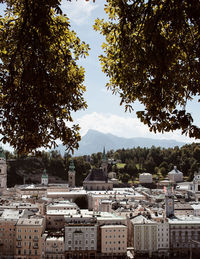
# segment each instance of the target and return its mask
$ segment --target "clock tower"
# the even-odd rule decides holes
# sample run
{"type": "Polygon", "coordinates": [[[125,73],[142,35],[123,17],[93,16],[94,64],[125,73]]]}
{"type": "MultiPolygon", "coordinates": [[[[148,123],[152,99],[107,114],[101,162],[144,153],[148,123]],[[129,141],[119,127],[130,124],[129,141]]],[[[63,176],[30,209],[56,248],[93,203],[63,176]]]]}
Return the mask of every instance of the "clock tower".
{"type": "Polygon", "coordinates": [[[169,185],[167,189],[167,191],[165,195],[165,209],[166,217],[173,217],[174,215],[174,196],[172,192],[171,186],[169,185]]]}
{"type": "Polygon", "coordinates": [[[74,162],[72,158],[69,165],[68,178],[68,183],[69,187],[73,187],[71,188],[75,187],[75,173],[76,175],[75,169],[74,162]]]}

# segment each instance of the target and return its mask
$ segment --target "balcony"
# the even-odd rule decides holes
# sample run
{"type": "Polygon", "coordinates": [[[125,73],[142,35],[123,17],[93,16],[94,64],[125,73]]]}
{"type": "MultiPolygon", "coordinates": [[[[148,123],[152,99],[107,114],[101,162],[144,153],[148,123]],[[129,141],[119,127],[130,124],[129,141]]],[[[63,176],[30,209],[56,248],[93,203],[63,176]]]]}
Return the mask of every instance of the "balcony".
{"type": "Polygon", "coordinates": [[[36,236],[34,236],[33,241],[37,242],[38,241],[38,237],[36,236]]]}
{"type": "Polygon", "coordinates": [[[21,241],[22,240],[21,236],[20,236],[16,237],[17,242],[18,241],[21,241]]]}
{"type": "Polygon", "coordinates": [[[33,247],[34,249],[38,249],[39,248],[38,244],[34,244],[33,247]]]}
{"type": "Polygon", "coordinates": [[[20,244],[16,244],[17,249],[18,248],[21,248],[23,246],[20,244]]]}

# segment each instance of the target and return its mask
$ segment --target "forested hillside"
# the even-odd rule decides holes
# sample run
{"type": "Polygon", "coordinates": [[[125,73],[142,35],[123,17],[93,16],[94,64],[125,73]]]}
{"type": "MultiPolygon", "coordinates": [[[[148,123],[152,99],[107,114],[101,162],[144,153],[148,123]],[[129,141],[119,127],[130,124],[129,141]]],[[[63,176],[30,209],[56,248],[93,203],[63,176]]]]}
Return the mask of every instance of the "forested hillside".
{"type": "MultiPolygon", "coordinates": [[[[152,174],[155,181],[156,180],[163,179],[167,174],[175,166],[184,173],[185,180],[192,180],[194,172],[200,170],[200,144],[196,144],[186,145],[180,148],[178,147],[165,149],[153,147],[151,148],[141,148],[139,147],[131,149],[120,149],[115,151],[113,150],[107,152],[107,156],[109,163],[109,171],[113,171],[117,172],[118,179],[122,182],[126,183],[137,182],[138,175],[142,172],[148,172],[152,174]]],[[[40,178],[44,168],[46,168],[47,172],[50,177],[50,182],[57,179],[57,182],[67,182],[67,175],[69,163],[71,156],[66,154],[62,156],[56,151],[49,152],[42,152],[36,156],[22,157],[18,157],[14,154],[7,152],[6,153],[8,164],[8,187],[12,186],[16,184],[23,184],[23,180],[25,176],[26,183],[40,183],[40,178]]],[[[74,161],[76,170],[76,182],[77,186],[80,186],[91,168],[100,166],[102,157],[102,153],[100,152],[90,155],[92,156],[86,156],[74,157],[74,161]]]]}

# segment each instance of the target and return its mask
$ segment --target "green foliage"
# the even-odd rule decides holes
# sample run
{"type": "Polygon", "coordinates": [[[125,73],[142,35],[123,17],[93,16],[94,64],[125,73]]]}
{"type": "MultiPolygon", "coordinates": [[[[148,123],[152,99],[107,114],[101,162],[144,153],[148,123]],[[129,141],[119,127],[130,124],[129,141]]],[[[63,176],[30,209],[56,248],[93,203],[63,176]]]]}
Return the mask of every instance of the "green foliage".
{"type": "Polygon", "coordinates": [[[107,42],[102,45],[105,54],[100,56],[103,72],[111,79],[106,86],[121,97],[121,104],[126,104],[126,110],[132,110],[133,103],[137,100],[144,105],[144,110],[137,111],[137,115],[143,123],[148,125],[151,131],[160,132],[181,129],[183,134],[187,134],[191,137],[200,138],[200,128],[194,124],[191,114],[186,111],[187,102],[200,94],[199,76],[200,66],[200,50],[199,46],[200,38],[200,21],[199,17],[200,9],[200,2],[197,0],[169,1],[171,0],[107,0],[105,10],[109,17],[108,21],[97,19],[93,28],[103,34],[107,42]]]}
{"type": "Polygon", "coordinates": [[[60,7],[60,0],[7,0],[7,9],[4,17],[0,17],[0,118],[0,132],[3,136],[3,143],[7,142],[19,152],[26,154],[40,147],[49,147],[56,145],[55,140],[59,138],[66,147],[71,150],[78,147],[78,142],[80,138],[78,125],[68,126],[65,122],[73,122],[71,112],[86,108],[86,104],[82,96],[85,90],[83,83],[84,79],[84,69],[78,66],[76,62],[81,57],[85,57],[88,53],[88,46],[77,37],[75,32],[69,29],[70,26],[68,18],[62,14],[60,7]]]}
{"type": "MultiPolygon", "coordinates": [[[[197,151],[200,147],[200,144],[196,144],[186,145],[180,148],[176,147],[174,148],[162,149],[153,147],[149,149],[145,148],[121,149],[111,152],[114,157],[116,152],[120,160],[123,158],[127,161],[120,168],[116,163],[109,165],[108,172],[112,171],[117,173],[117,178],[122,182],[126,183],[138,179],[139,173],[147,172],[153,175],[154,180],[160,180],[166,177],[168,173],[177,165],[178,170],[182,171],[184,176],[188,181],[193,179],[194,172],[200,169],[199,157],[197,157],[197,151]],[[136,164],[135,161],[140,161],[141,163],[136,164]],[[151,154],[157,154],[155,156],[151,154]]],[[[66,154],[63,158],[58,151],[44,152],[43,150],[38,157],[19,157],[6,151],[7,157],[11,160],[8,160],[9,167],[8,168],[8,183],[10,187],[17,183],[22,185],[23,181],[23,176],[30,179],[35,175],[35,179],[34,183],[40,183],[40,176],[42,173],[44,168],[46,168],[49,175],[57,176],[62,180],[66,182],[68,181],[68,177],[67,173],[69,167],[70,155],[66,154]]],[[[82,186],[83,182],[93,165],[93,161],[92,158],[96,157],[97,161],[96,161],[100,166],[102,154],[98,153],[90,156],[75,157],[74,160],[76,175],[76,186],[82,186]]]]}
{"type": "Polygon", "coordinates": [[[124,163],[117,163],[116,165],[118,169],[120,169],[124,168],[126,164],[124,163]]]}

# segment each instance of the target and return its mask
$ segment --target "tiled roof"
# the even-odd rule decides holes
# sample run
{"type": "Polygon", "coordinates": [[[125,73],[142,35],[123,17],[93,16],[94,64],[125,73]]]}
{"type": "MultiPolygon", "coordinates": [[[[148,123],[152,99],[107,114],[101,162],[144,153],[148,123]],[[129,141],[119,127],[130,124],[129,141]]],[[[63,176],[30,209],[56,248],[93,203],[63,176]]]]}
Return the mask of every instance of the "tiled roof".
{"type": "Polygon", "coordinates": [[[84,181],[84,182],[91,181],[102,181],[107,182],[108,180],[107,176],[101,168],[99,169],[92,169],[92,170],[88,175],[84,181]]]}

